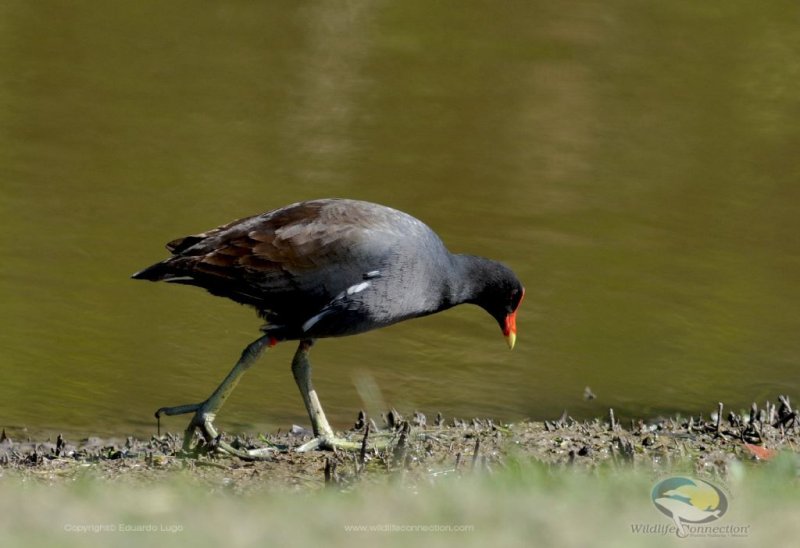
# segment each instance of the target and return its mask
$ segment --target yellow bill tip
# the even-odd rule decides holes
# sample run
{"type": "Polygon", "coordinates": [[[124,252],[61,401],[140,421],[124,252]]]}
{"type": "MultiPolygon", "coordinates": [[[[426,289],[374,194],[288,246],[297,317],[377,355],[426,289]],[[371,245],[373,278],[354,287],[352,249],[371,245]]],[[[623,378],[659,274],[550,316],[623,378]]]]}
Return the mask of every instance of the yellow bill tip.
{"type": "Polygon", "coordinates": [[[505,335],[505,337],[506,341],[509,347],[509,349],[513,349],[515,345],[516,339],[516,333],[512,331],[505,335]]]}

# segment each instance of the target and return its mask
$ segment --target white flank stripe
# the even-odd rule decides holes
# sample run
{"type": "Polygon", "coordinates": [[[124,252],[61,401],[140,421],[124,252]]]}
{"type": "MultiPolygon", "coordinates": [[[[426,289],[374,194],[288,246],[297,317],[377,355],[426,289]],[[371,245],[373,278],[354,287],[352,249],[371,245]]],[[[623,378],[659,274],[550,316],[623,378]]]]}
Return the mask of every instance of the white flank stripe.
{"type": "Polygon", "coordinates": [[[350,287],[346,290],[347,295],[352,295],[362,291],[371,285],[370,283],[365,281],[350,287]]]}
{"type": "Polygon", "coordinates": [[[306,332],[318,322],[328,311],[324,311],[307,320],[302,326],[302,331],[306,332]]]}

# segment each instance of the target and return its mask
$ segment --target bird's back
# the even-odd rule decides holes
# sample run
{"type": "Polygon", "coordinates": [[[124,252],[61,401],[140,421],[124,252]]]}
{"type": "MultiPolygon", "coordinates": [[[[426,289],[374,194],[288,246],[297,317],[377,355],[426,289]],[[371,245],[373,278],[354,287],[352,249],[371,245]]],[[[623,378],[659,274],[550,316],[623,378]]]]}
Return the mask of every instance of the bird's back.
{"type": "Polygon", "coordinates": [[[241,219],[206,232],[174,240],[167,245],[173,256],[136,274],[135,278],[183,283],[203,287],[212,293],[255,307],[272,323],[317,331],[317,336],[339,335],[362,331],[432,311],[438,301],[450,256],[436,234],[422,222],[403,212],[373,203],[341,199],[324,199],[297,203],[259,215],[241,219]],[[338,310],[330,307],[340,299],[338,310]],[[329,312],[318,317],[327,308],[329,312]]]}

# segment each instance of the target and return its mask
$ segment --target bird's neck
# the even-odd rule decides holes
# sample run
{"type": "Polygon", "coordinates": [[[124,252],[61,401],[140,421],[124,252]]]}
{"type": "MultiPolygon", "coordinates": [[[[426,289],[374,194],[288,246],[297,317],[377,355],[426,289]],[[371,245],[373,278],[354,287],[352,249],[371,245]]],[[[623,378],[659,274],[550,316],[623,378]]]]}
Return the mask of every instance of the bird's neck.
{"type": "Polygon", "coordinates": [[[475,303],[493,279],[498,266],[496,262],[482,257],[460,254],[451,254],[452,266],[451,274],[445,299],[449,307],[464,303],[475,303]]]}

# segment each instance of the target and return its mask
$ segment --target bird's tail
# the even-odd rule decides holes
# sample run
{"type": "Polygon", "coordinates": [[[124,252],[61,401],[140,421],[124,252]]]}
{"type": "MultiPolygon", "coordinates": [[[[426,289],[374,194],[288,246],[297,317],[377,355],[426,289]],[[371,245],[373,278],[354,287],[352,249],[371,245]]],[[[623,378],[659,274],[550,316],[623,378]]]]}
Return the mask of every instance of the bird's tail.
{"type": "Polygon", "coordinates": [[[167,264],[169,260],[167,260],[152,265],[130,276],[134,279],[139,279],[153,281],[158,281],[167,280],[176,277],[176,273],[169,267],[171,266],[167,264]]]}

